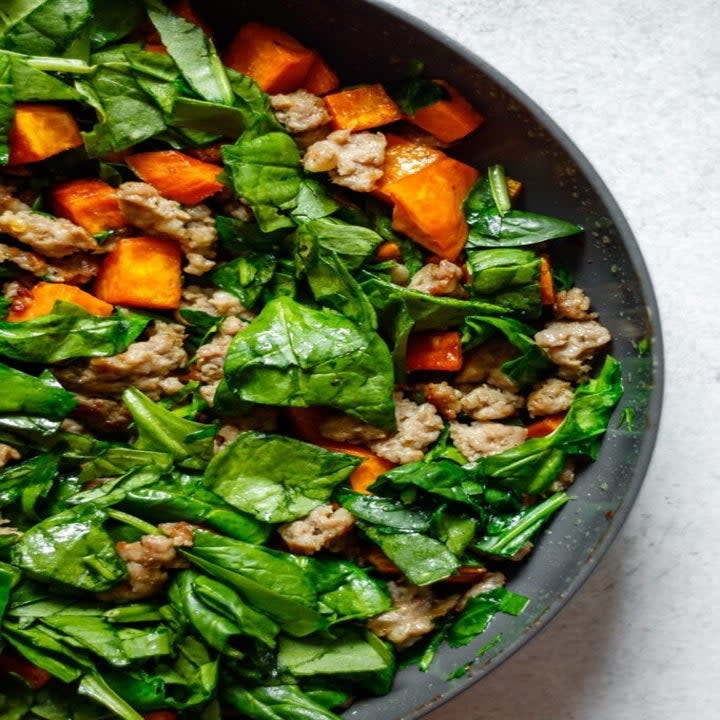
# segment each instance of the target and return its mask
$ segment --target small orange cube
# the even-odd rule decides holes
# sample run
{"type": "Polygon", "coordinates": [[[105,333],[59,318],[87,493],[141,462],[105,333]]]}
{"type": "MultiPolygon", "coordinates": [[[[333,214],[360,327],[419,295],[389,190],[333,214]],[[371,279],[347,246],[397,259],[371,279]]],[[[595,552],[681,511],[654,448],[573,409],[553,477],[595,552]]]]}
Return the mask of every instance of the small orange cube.
{"type": "Polygon", "coordinates": [[[51,313],[56,302],[61,301],[72,303],[81,307],[91,314],[99,316],[109,316],[113,311],[113,305],[101,300],[76,286],[60,283],[39,282],[31,290],[31,294],[29,298],[24,297],[11,305],[10,311],[7,318],[9,322],[21,322],[31,320],[51,313]]]}
{"type": "Polygon", "coordinates": [[[462,367],[463,361],[460,332],[456,331],[440,331],[411,334],[408,340],[406,356],[406,367],[409,372],[421,370],[426,371],[448,371],[452,372],[459,371],[462,367]]]}
{"type": "Polygon", "coordinates": [[[389,201],[390,197],[384,192],[384,188],[394,182],[417,172],[428,165],[446,156],[442,151],[419,141],[407,139],[390,133],[386,133],[386,139],[387,143],[383,168],[383,174],[373,191],[376,196],[389,201]]]}
{"type": "Polygon", "coordinates": [[[127,223],[120,209],[115,190],[111,185],[95,178],[73,180],[56,186],[51,190],[50,197],[51,207],[54,214],[69,220],[93,234],[114,230],[124,227],[127,223]]]}
{"type": "Polygon", "coordinates": [[[104,259],[99,269],[95,285],[95,294],[100,298],[113,304],[152,309],[177,309],[180,303],[182,284],[181,264],[182,260],[182,253],[178,244],[170,240],[148,237],[121,238],[112,250],[104,259]]]}
{"type": "Polygon", "coordinates": [[[364,130],[382,126],[402,119],[403,115],[400,109],[381,84],[374,84],[355,87],[325,96],[324,100],[334,128],[355,131],[364,130]]]}
{"type": "Polygon", "coordinates": [[[225,54],[224,61],[226,65],[254,79],[263,91],[272,94],[293,92],[301,87],[316,58],[315,53],[304,46],[287,33],[278,28],[255,22],[248,22],[239,29],[225,54]]]}
{"type": "Polygon", "coordinates": [[[77,123],[70,112],[63,107],[42,103],[16,103],[13,120],[9,133],[9,142],[10,148],[9,165],[18,165],[40,161],[69,149],[81,146],[83,142],[77,123]]]}
{"type": "Polygon", "coordinates": [[[316,53],[314,53],[314,60],[302,84],[302,88],[311,93],[320,96],[325,95],[335,90],[339,87],[339,79],[337,75],[321,57],[316,53]]]}

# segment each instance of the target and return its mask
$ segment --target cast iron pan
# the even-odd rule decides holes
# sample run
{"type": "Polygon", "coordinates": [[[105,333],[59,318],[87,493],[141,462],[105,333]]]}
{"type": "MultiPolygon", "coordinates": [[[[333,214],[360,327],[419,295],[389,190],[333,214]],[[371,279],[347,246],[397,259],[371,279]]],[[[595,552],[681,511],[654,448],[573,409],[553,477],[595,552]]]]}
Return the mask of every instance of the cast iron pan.
{"type": "Polygon", "coordinates": [[[569,492],[575,500],[560,512],[527,561],[514,569],[509,588],[532,599],[521,617],[497,616],[485,634],[465,649],[443,649],[427,674],[410,668],[399,673],[391,695],[354,704],[344,715],[355,720],[407,720],[418,718],[471,685],[498,666],[546,624],[582,585],[622,525],[640,488],[652,452],[659,421],[662,387],[662,350],[657,308],[648,274],[631,231],[606,187],[573,143],[529,98],[489,65],[419,21],[382,3],[359,0],[235,0],[206,0],[197,6],[217,32],[218,44],[221,48],[241,22],[252,19],[280,26],[322,54],[340,75],[343,85],[365,82],[387,82],[403,76],[413,59],[423,61],[431,75],[447,79],[472,101],[487,119],[478,131],[450,151],[454,156],[481,169],[493,163],[503,163],[508,174],[524,181],[523,208],[566,218],[586,228],[585,237],[556,241],[550,250],[554,263],[567,266],[575,275],[577,284],[589,293],[602,321],[613,333],[612,353],[622,361],[626,393],[607,432],[599,459],[582,471],[569,492]],[[476,661],[465,677],[447,682],[448,673],[475,659],[478,650],[500,635],[500,639],[476,661]],[[619,426],[620,412],[629,407],[634,411],[633,427],[619,426]],[[648,353],[638,351],[640,341],[649,341],[648,353]]]}

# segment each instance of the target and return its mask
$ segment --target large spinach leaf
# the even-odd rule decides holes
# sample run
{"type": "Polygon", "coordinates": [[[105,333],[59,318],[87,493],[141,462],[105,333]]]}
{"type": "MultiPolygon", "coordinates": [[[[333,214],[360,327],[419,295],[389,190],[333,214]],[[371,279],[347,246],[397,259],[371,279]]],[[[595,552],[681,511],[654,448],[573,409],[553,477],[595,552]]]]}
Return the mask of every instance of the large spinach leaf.
{"type": "Polygon", "coordinates": [[[0,354],[17,361],[44,364],[54,363],[73,358],[109,356],[122,352],[140,335],[149,321],[149,317],[119,309],[109,317],[98,317],[71,303],[57,302],[51,314],[22,322],[0,322],[0,354]]]}
{"type": "Polygon", "coordinates": [[[278,435],[266,435],[255,432],[245,432],[214,457],[207,468],[204,478],[206,485],[231,505],[264,521],[276,523],[289,521],[306,515],[316,507],[329,499],[335,486],[347,479],[359,462],[358,458],[342,453],[331,452],[320,447],[278,435]]]}
{"type": "Polygon", "coordinates": [[[104,511],[89,505],[82,505],[51,516],[31,528],[11,550],[12,562],[26,573],[28,577],[47,583],[58,584],[63,587],[95,592],[107,590],[120,582],[126,576],[126,565],[115,552],[114,542],[102,525],[108,517],[104,511]]]}
{"type": "Polygon", "coordinates": [[[238,711],[251,720],[340,720],[339,716],[329,710],[305,694],[295,685],[278,685],[251,687],[244,680],[236,683],[228,683],[223,691],[222,697],[225,703],[238,711]]]}
{"type": "Polygon", "coordinates": [[[0,363],[0,385],[2,389],[0,396],[0,415],[10,414],[37,415],[56,420],[65,418],[77,405],[73,394],[66,391],[53,377],[44,374],[39,377],[32,376],[0,363]]]}
{"type": "Polygon", "coordinates": [[[241,333],[235,336],[227,354],[225,372],[227,383],[240,400],[262,404],[304,407],[315,405],[328,405],[342,410],[364,421],[385,429],[394,429],[393,376],[391,359],[386,346],[377,334],[358,327],[338,313],[328,310],[317,310],[300,304],[288,297],[279,297],[266,305],[258,317],[241,333]]]}
{"type": "Polygon", "coordinates": [[[212,280],[214,284],[236,296],[245,308],[253,310],[260,300],[266,286],[271,280],[275,272],[277,262],[273,256],[265,253],[248,252],[242,256],[234,259],[217,267],[212,274],[212,280]]]}

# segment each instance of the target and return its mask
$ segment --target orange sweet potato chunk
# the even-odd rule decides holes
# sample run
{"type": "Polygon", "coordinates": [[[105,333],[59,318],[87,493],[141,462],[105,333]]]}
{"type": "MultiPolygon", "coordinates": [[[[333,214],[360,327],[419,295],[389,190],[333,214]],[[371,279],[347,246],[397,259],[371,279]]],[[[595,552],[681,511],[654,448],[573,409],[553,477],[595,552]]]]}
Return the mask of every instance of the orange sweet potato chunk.
{"type": "Polygon", "coordinates": [[[81,146],[83,142],[77,123],[70,112],[62,107],[50,104],[38,103],[16,103],[13,122],[9,132],[9,142],[10,148],[9,165],[18,165],[40,161],[69,149],[81,146]]]}
{"type": "Polygon", "coordinates": [[[106,302],[134,307],[153,309],[178,309],[180,302],[182,286],[181,266],[182,254],[178,244],[170,240],[147,237],[121,238],[112,250],[104,259],[99,269],[95,285],[95,294],[106,302]]]}
{"type": "Polygon", "coordinates": [[[82,227],[90,233],[95,234],[121,228],[127,224],[119,205],[114,188],[100,179],[89,178],[69,181],[53,187],[50,193],[50,201],[52,210],[55,215],[65,218],[82,227]]]}
{"type": "Polygon", "coordinates": [[[175,150],[165,150],[140,153],[128,156],[126,160],[127,164],[138,177],[156,188],[161,195],[186,205],[196,205],[224,188],[223,184],[217,179],[222,170],[219,166],[190,156],[175,150]]]}
{"type": "Polygon", "coordinates": [[[232,41],[224,57],[225,64],[230,67],[253,78],[264,91],[271,94],[293,92],[301,87],[316,58],[316,54],[281,29],[256,22],[248,22],[239,29],[232,41]]]}
{"type": "Polygon", "coordinates": [[[462,207],[465,198],[480,174],[477,170],[450,157],[444,157],[414,173],[386,186],[384,190],[394,203],[393,216],[393,227],[438,256],[453,261],[457,259],[467,240],[468,230],[462,207]]]}
{"type": "Polygon", "coordinates": [[[355,87],[325,96],[324,100],[334,128],[355,131],[365,130],[385,125],[400,120],[403,116],[398,106],[387,93],[381,84],[374,84],[355,87]]]}
{"type": "Polygon", "coordinates": [[[418,110],[415,115],[408,118],[411,122],[435,136],[442,142],[451,143],[464,137],[477,128],[484,120],[483,116],[473,108],[467,100],[454,88],[443,80],[434,81],[444,86],[450,95],[448,100],[440,100],[418,110]]]}
{"type": "Polygon", "coordinates": [[[320,96],[325,95],[336,90],[339,86],[339,79],[337,75],[327,63],[316,53],[314,53],[314,60],[302,84],[302,88],[311,93],[320,96]]]}
{"type": "Polygon", "coordinates": [[[61,301],[72,303],[81,307],[91,314],[101,316],[109,316],[113,311],[113,306],[76,286],[60,283],[39,282],[31,289],[31,297],[23,300],[19,306],[12,305],[7,320],[13,322],[22,322],[50,314],[56,302],[61,301]]]}

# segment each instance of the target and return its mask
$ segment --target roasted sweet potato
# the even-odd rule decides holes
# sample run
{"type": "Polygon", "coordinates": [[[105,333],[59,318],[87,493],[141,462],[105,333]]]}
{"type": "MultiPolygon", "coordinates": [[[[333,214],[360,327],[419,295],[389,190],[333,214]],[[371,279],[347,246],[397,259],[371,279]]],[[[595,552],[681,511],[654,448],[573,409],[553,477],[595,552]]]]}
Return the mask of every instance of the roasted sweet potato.
{"type": "Polygon", "coordinates": [[[7,319],[11,322],[20,322],[30,320],[50,313],[57,301],[65,301],[79,306],[92,314],[100,316],[109,316],[113,311],[113,306],[74,285],[59,283],[40,282],[32,288],[30,298],[23,297],[19,303],[12,305],[7,319]]]}
{"type": "Polygon", "coordinates": [[[374,84],[355,87],[325,96],[324,100],[334,128],[355,131],[364,130],[382,126],[402,119],[402,113],[397,105],[387,93],[381,84],[374,84]]]}
{"type": "Polygon", "coordinates": [[[41,103],[17,103],[9,136],[10,151],[9,165],[18,165],[40,161],[69,149],[81,146],[83,142],[77,123],[70,112],[64,108],[56,105],[41,103]]]}
{"type": "Polygon", "coordinates": [[[311,93],[320,96],[325,95],[336,90],[339,86],[339,80],[337,75],[325,61],[321,58],[319,54],[314,53],[314,59],[306,76],[302,84],[302,88],[311,93]]]}
{"type": "Polygon", "coordinates": [[[105,257],[99,269],[95,285],[95,294],[100,298],[110,303],[135,307],[154,309],[175,309],[179,306],[182,286],[181,269],[182,252],[174,241],[149,237],[120,238],[113,250],[105,257]]]}
{"type": "Polygon", "coordinates": [[[74,180],[54,186],[50,193],[50,202],[53,213],[58,216],[66,218],[85,229],[91,234],[95,234],[124,227],[127,223],[119,207],[114,188],[101,180],[92,178],[74,180]]]}
{"type": "Polygon", "coordinates": [[[436,331],[411,334],[408,340],[406,358],[406,366],[408,371],[448,371],[452,372],[459,371],[462,367],[463,359],[460,334],[458,331],[436,331]]]}

